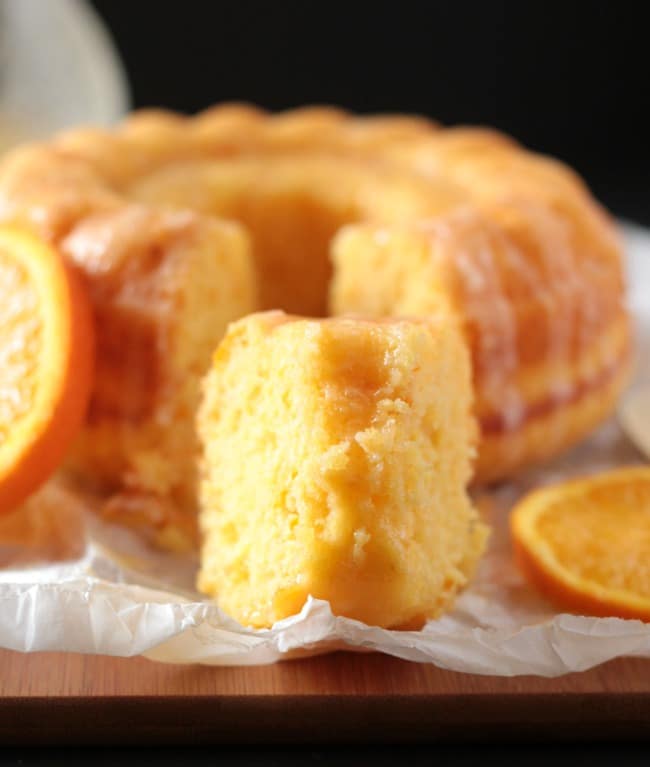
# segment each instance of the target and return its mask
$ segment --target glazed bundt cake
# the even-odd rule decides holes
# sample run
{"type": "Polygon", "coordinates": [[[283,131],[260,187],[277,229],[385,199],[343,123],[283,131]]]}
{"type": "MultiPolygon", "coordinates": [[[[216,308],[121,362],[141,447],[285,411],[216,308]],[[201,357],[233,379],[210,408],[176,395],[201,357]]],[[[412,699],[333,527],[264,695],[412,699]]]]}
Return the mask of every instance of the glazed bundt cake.
{"type": "Polygon", "coordinates": [[[223,105],[190,119],[161,111],[136,114],[114,131],[81,129],[44,144],[15,150],[0,167],[0,218],[26,221],[77,263],[87,275],[96,296],[103,295],[107,262],[125,265],[109,279],[118,301],[98,299],[100,357],[104,359],[91,411],[91,422],[75,459],[78,471],[101,475],[112,488],[122,489],[163,526],[170,513],[159,510],[168,497],[167,444],[183,444],[169,411],[176,394],[165,342],[143,340],[166,336],[157,326],[174,329],[177,316],[173,309],[165,320],[144,305],[165,274],[166,248],[154,243],[145,261],[159,263],[139,289],[130,283],[138,262],[139,235],[120,236],[120,226],[133,215],[154,219],[156,231],[169,231],[182,219],[198,230],[226,231],[213,217],[234,219],[250,236],[255,277],[251,277],[241,233],[232,225],[220,240],[210,273],[207,239],[200,271],[222,298],[199,298],[196,312],[185,297],[186,316],[200,316],[206,303],[215,316],[198,320],[204,340],[193,349],[190,378],[209,364],[207,349],[223,331],[225,322],[252,310],[253,282],[259,294],[255,307],[309,315],[361,313],[366,315],[425,314],[436,309],[438,284],[453,302],[471,347],[480,431],[477,481],[503,478],[530,462],[557,453],[587,434],[611,408],[628,375],[629,328],[624,306],[621,251],[611,222],[575,175],[559,163],[529,153],[497,132],[468,128],[442,129],[423,119],[400,117],[351,117],[334,109],[304,109],[273,116],[249,107],[223,105]],[[116,361],[114,323],[125,331],[120,337],[141,349],[132,365],[116,361]],[[137,291],[146,331],[136,321],[125,330],[120,311],[137,291]],[[137,371],[127,386],[112,386],[119,369],[132,370],[143,362],[156,373],[156,384],[137,371]],[[137,402],[147,403],[148,414],[130,412],[137,402]],[[336,237],[333,281],[329,244],[336,237]],[[146,435],[152,419],[158,425],[154,441],[146,435]]]}
{"type": "Polygon", "coordinates": [[[300,319],[276,311],[252,315],[232,324],[214,356],[197,422],[203,449],[200,519],[203,539],[199,588],[218,599],[220,606],[242,623],[263,628],[300,611],[308,595],[328,600],[334,613],[382,626],[417,627],[446,608],[473,569],[483,549],[487,531],[466,496],[476,432],[471,410],[472,392],[469,357],[462,335],[453,319],[431,315],[428,320],[300,319]]]}

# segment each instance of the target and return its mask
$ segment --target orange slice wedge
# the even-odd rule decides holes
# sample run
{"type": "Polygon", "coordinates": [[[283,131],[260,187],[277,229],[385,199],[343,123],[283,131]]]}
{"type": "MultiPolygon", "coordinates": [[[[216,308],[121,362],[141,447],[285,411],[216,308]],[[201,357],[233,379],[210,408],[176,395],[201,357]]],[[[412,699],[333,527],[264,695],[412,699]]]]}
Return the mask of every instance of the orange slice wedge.
{"type": "Polygon", "coordinates": [[[82,281],[63,261],[58,253],[29,231],[9,225],[0,226],[0,514],[11,511],[48,478],[59,465],[82,423],[87,406],[92,382],[94,337],[91,309],[82,281]]]}
{"type": "Polygon", "coordinates": [[[593,616],[612,616],[650,621],[650,468],[639,467],[618,470],[538,490],[525,497],[515,509],[511,517],[511,531],[515,554],[518,564],[531,583],[560,607],[569,611],[593,616]]]}

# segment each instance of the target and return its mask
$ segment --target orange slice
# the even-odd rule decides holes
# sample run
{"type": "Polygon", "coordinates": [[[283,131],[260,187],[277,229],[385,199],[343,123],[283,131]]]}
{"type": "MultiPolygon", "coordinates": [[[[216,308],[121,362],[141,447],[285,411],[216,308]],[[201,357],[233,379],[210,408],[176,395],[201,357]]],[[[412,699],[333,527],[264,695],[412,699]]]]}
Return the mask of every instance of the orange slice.
{"type": "Polygon", "coordinates": [[[10,511],[46,480],[61,462],[67,449],[81,426],[88,402],[92,380],[94,336],[91,310],[84,286],[77,274],[63,262],[58,253],[25,229],[7,225],[0,227],[0,514],[10,511]]]}
{"type": "Polygon", "coordinates": [[[598,616],[613,616],[650,621],[650,468],[639,467],[618,470],[542,489],[531,493],[518,504],[511,517],[511,529],[516,559],[527,578],[544,594],[559,606],[569,611],[598,616]]]}

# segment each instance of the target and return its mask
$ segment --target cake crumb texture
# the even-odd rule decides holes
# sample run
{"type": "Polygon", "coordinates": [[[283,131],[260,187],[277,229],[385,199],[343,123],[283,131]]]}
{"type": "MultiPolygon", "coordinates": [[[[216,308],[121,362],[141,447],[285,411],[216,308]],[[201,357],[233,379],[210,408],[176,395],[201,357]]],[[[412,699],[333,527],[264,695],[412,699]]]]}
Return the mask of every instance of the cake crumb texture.
{"type": "Polygon", "coordinates": [[[299,611],[308,595],[329,600],[334,613],[385,627],[409,625],[439,615],[464,585],[484,547],[486,532],[467,496],[475,439],[468,353],[454,319],[438,314],[426,321],[345,319],[310,320],[293,318],[281,312],[258,313],[233,324],[218,349],[204,384],[204,399],[198,415],[198,430],[203,448],[200,523],[204,541],[198,585],[202,591],[217,598],[221,607],[244,624],[262,628],[299,611]]]}

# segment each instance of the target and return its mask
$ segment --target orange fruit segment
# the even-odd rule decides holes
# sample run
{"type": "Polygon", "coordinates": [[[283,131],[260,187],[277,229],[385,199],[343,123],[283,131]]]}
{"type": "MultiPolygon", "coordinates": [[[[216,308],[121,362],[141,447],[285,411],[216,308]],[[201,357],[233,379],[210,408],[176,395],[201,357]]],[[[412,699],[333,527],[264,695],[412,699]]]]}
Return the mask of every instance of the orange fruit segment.
{"type": "Polygon", "coordinates": [[[609,472],[534,491],[517,505],[511,517],[511,531],[516,560],[526,577],[549,599],[568,611],[597,616],[612,616],[650,621],[650,468],[634,467],[609,472]]]}
{"type": "Polygon", "coordinates": [[[44,482],[59,465],[82,423],[89,399],[93,374],[94,331],[90,303],[81,279],[62,259],[57,252],[28,230],[10,225],[0,226],[0,514],[11,511],[44,482]]]}

